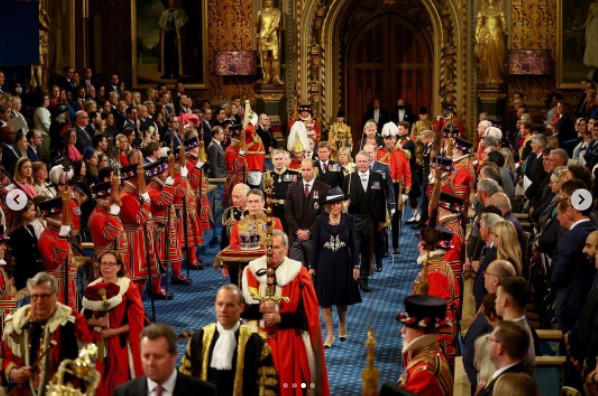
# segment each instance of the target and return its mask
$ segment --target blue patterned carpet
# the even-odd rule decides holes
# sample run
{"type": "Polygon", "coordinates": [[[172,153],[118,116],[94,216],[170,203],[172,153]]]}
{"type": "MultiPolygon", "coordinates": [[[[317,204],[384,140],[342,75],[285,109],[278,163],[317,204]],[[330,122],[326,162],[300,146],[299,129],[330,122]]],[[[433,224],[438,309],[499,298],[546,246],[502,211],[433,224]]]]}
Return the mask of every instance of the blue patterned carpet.
{"type": "MultiPolygon", "coordinates": [[[[363,303],[349,307],[347,318],[348,326],[348,337],[346,342],[341,343],[338,339],[338,319],[335,312],[333,318],[337,338],[332,348],[326,350],[325,353],[332,395],[361,395],[361,372],[366,363],[366,354],[365,341],[368,328],[372,325],[377,342],[376,353],[376,365],[380,372],[380,383],[387,382],[395,383],[401,372],[401,327],[394,318],[403,308],[403,300],[410,292],[417,270],[415,259],[417,255],[417,241],[415,233],[409,226],[404,226],[400,242],[400,253],[394,256],[391,250],[388,258],[384,260],[382,272],[372,274],[369,282],[374,292],[362,294],[363,303]]],[[[161,301],[156,302],[156,321],[172,325],[178,334],[184,330],[195,330],[215,320],[213,305],[216,290],[228,281],[221,274],[210,269],[202,271],[191,271],[192,286],[170,286],[175,295],[175,300],[167,302],[161,301]]],[[[217,248],[205,247],[201,256],[206,265],[211,266],[217,248]]],[[[179,360],[185,350],[186,340],[181,337],[179,345],[179,360]]],[[[146,300],[144,305],[151,316],[150,301],[146,300]]],[[[210,241],[210,235],[206,233],[206,241],[210,241]]],[[[412,215],[408,212],[405,218],[412,215]]]]}

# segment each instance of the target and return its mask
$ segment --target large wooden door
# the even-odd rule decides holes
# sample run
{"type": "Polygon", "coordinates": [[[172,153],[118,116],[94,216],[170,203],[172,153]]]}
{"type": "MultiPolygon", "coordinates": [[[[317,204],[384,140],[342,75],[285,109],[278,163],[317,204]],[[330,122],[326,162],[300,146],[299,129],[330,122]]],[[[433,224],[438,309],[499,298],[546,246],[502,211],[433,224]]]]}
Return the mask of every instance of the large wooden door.
{"type": "Polygon", "coordinates": [[[396,14],[386,12],[364,24],[354,36],[348,46],[345,59],[344,104],[353,127],[354,137],[361,136],[361,125],[365,122],[363,116],[373,98],[380,98],[383,107],[391,113],[399,98],[403,98],[413,109],[416,114],[420,106],[425,106],[430,109],[432,93],[432,53],[431,48],[422,28],[414,25],[408,20],[396,14]]]}

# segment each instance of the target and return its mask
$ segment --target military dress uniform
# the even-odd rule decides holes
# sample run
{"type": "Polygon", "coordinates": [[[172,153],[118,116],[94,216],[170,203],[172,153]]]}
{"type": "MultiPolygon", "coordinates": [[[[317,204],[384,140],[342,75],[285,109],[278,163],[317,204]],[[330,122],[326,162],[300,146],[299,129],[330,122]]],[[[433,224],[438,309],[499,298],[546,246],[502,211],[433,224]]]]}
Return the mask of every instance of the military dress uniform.
{"type": "Polygon", "coordinates": [[[221,249],[223,249],[228,246],[229,246],[230,238],[233,226],[236,222],[241,220],[248,215],[248,211],[243,209],[238,208],[233,206],[230,206],[223,211],[222,219],[221,222],[222,226],[221,245],[221,249]]]}
{"type": "Polygon", "coordinates": [[[325,164],[320,160],[316,160],[314,164],[316,171],[316,179],[326,184],[331,188],[336,187],[342,187],[344,176],[342,170],[342,166],[337,162],[331,160],[327,160],[325,164]]]}
{"type": "Polygon", "coordinates": [[[129,245],[126,261],[130,263],[130,277],[137,285],[141,294],[144,289],[144,286],[151,273],[152,278],[156,279],[158,275],[157,266],[157,259],[155,255],[154,236],[154,226],[150,209],[150,204],[149,195],[140,196],[137,187],[126,180],[134,176],[136,171],[136,165],[121,168],[121,179],[125,178],[125,183],[121,192],[121,207],[120,216],[129,245]]]}
{"type": "MultiPolygon", "coordinates": [[[[89,228],[94,248],[94,256],[96,259],[103,253],[110,250],[114,250],[122,256],[123,260],[128,260],[127,252],[128,250],[128,244],[122,223],[119,217],[120,207],[115,204],[111,204],[105,198],[109,196],[111,186],[110,182],[106,182],[93,185],[91,187],[92,194],[96,201],[96,206],[90,216],[89,221],[89,228]]],[[[126,271],[130,266],[130,262],[125,263],[126,271]]]]}
{"type": "Polygon", "coordinates": [[[451,396],[453,392],[453,376],[447,360],[439,346],[436,331],[447,324],[445,316],[446,308],[442,299],[434,296],[419,295],[405,297],[405,306],[406,312],[398,314],[396,319],[407,327],[423,329],[425,334],[412,340],[403,347],[403,364],[404,370],[398,382],[398,386],[406,389],[414,394],[425,396],[451,396]]]}
{"type": "MultiPolygon", "coordinates": [[[[47,227],[40,236],[39,241],[39,248],[43,264],[45,271],[55,277],[58,282],[58,301],[72,308],[77,308],[77,268],[72,250],[66,235],[60,235],[62,223],[59,219],[47,217],[47,227]]],[[[39,207],[41,212],[46,216],[61,214],[62,208],[62,199],[59,197],[41,203],[39,207]]]]}
{"type": "MultiPolygon", "coordinates": [[[[330,146],[331,152],[331,159],[336,160],[338,159],[338,150],[345,147],[351,150],[353,149],[353,141],[351,127],[343,121],[339,122],[338,121],[333,123],[329,131],[328,140],[330,146]]],[[[340,110],[337,114],[337,118],[341,116],[341,113],[340,110]]],[[[342,116],[344,118],[344,113],[343,111],[342,116]]]]}
{"type": "Polygon", "coordinates": [[[427,295],[442,298],[446,303],[446,318],[451,321],[439,328],[439,340],[440,346],[450,365],[453,367],[455,357],[459,355],[457,319],[460,315],[461,304],[460,289],[453,272],[446,260],[446,251],[450,249],[450,242],[452,239],[452,233],[444,228],[443,233],[443,238],[437,249],[423,256],[418,257],[417,262],[422,266],[422,270],[417,274],[412,290],[414,295],[422,293],[422,285],[427,284],[427,295]]]}
{"type": "Polygon", "coordinates": [[[285,202],[288,189],[290,185],[298,180],[300,180],[301,176],[297,171],[286,168],[283,168],[282,172],[279,172],[274,169],[269,173],[272,178],[272,212],[273,216],[281,220],[284,231],[288,234],[289,229],[285,214],[285,202]]]}

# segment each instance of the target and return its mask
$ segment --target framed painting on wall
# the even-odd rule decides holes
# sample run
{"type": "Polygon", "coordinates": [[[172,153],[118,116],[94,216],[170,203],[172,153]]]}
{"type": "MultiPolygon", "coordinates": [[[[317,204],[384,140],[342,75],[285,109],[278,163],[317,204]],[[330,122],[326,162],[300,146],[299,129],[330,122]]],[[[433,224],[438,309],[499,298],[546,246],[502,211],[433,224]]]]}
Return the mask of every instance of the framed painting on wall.
{"type": "Polygon", "coordinates": [[[154,87],[159,83],[165,83],[172,86],[178,81],[183,82],[187,88],[196,89],[206,89],[208,82],[208,61],[207,0],[131,0],[132,77],[134,88],[143,88],[154,87]]]}
{"type": "Polygon", "coordinates": [[[557,4],[557,55],[556,59],[557,71],[557,87],[564,89],[579,89],[581,80],[585,78],[591,78],[598,75],[598,0],[559,0],[557,4]]]}

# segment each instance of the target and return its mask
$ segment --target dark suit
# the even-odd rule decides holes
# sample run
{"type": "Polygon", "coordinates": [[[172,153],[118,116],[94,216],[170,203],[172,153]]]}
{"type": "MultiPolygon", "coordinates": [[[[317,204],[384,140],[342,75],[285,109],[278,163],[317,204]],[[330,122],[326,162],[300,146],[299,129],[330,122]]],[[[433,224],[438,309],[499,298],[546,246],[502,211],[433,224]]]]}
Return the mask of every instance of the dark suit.
{"type": "Polygon", "coordinates": [[[209,166],[209,170],[208,174],[210,178],[225,178],[227,175],[226,165],[224,157],[224,150],[220,144],[214,140],[212,140],[207,149],[208,160],[209,166]]]}
{"type": "Polygon", "coordinates": [[[310,256],[312,239],[305,241],[299,241],[296,237],[297,230],[306,229],[310,231],[310,239],[313,232],[316,216],[322,212],[320,205],[320,201],[325,197],[329,189],[328,185],[315,179],[311,181],[311,191],[306,199],[304,192],[304,181],[301,179],[289,186],[286,198],[285,215],[289,228],[289,257],[307,264],[310,256]]]}
{"type": "Polygon", "coordinates": [[[474,365],[475,345],[475,340],[482,335],[491,333],[493,329],[489,324],[484,314],[480,313],[476,317],[468,329],[466,335],[463,340],[462,357],[463,365],[470,382],[472,385],[472,390],[474,390],[477,383],[476,370],[474,365]]]}
{"type": "MultiPolygon", "coordinates": [[[[389,213],[396,208],[395,196],[396,192],[393,185],[389,166],[378,161],[373,161],[370,165],[371,170],[382,175],[385,181],[386,187],[386,200],[389,213]]],[[[388,242],[386,232],[386,228],[384,228],[375,232],[374,251],[376,266],[381,268],[384,254],[388,249],[388,242]]]]}
{"type": "Polygon", "coordinates": [[[264,130],[261,125],[258,125],[257,132],[259,136],[262,140],[265,150],[267,156],[270,153],[269,148],[271,148],[276,149],[278,145],[276,139],[273,134],[271,129],[267,130],[264,130]]]}
{"type": "Polygon", "coordinates": [[[209,122],[205,120],[202,122],[203,138],[205,147],[209,147],[208,146],[212,139],[212,128],[209,122]]]}
{"type": "Polygon", "coordinates": [[[75,126],[75,130],[77,139],[75,146],[81,155],[86,147],[92,147],[93,143],[92,142],[92,135],[88,132],[87,128],[82,128],[79,126],[75,126]]]}
{"type": "Polygon", "coordinates": [[[564,333],[572,329],[578,318],[586,298],[590,290],[594,276],[596,272],[593,261],[589,262],[582,253],[583,248],[588,235],[597,228],[588,221],[576,225],[573,229],[564,232],[560,240],[556,257],[552,264],[551,283],[556,295],[556,316],[564,333]]]}
{"type": "Polygon", "coordinates": [[[2,165],[8,174],[13,177],[16,164],[19,158],[19,157],[14,147],[3,142],[2,147],[2,165]]]}
{"type": "Polygon", "coordinates": [[[399,113],[399,109],[397,105],[391,114],[391,120],[396,123],[403,121],[409,122],[411,124],[415,123],[418,119],[408,106],[405,106],[402,110],[404,111],[401,113],[399,113]]]}
{"type": "MultiPolygon", "coordinates": [[[[217,396],[217,390],[215,385],[177,372],[177,375],[173,395],[176,396],[196,395],[209,396],[217,396]]],[[[147,379],[145,374],[130,381],[120,385],[114,389],[114,396],[147,396],[149,393],[147,379]]]]}
{"type": "Polygon", "coordinates": [[[497,380],[502,375],[506,373],[513,373],[526,372],[525,368],[522,362],[520,362],[506,370],[502,373],[495,379],[491,379],[486,386],[480,392],[477,396],[489,396],[493,395],[493,390],[497,380]]]}
{"type": "MultiPolygon", "coordinates": [[[[377,124],[378,133],[381,133],[383,125],[391,120],[388,111],[380,107],[379,111],[379,115],[378,119],[377,124]]],[[[374,110],[375,109],[371,108],[364,114],[362,122],[362,128],[368,120],[372,120],[376,121],[374,115],[374,110]]]]}
{"type": "Polygon", "coordinates": [[[320,181],[324,183],[330,187],[341,187],[343,180],[342,166],[336,162],[331,160],[327,161],[326,171],[324,172],[321,161],[316,160],[313,167],[317,168],[317,175],[316,180],[320,181]]]}
{"type": "Polygon", "coordinates": [[[556,127],[558,134],[559,147],[566,150],[570,158],[572,157],[573,150],[577,142],[577,133],[576,133],[573,120],[568,113],[564,113],[559,120],[556,127]]]}
{"type": "Polygon", "coordinates": [[[527,157],[523,165],[524,175],[528,177],[532,181],[532,185],[529,186],[525,193],[528,198],[533,197],[537,190],[539,185],[544,179],[546,175],[546,172],[543,165],[543,154],[538,157],[535,153],[530,153],[527,157]]]}
{"type": "Polygon", "coordinates": [[[36,151],[30,146],[29,146],[27,150],[27,155],[28,157],[32,162],[39,161],[39,157],[36,151]]]}
{"type": "Polygon", "coordinates": [[[371,260],[373,251],[372,246],[374,239],[374,232],[377,231],[380,223],[385,223],[386,217],[386,183],[382,175],[370,169],[367,184],[367,188],[364,192],[359,172],[345,176],[343,187],[344,192],[351,194],[350,200],[349,213],[353,215],[355,219],[355,228],[357,232],[357,242],[360,248],[361,256],[360,277],[362,282],[361,287],[367,286],[370,269],[371,260]]]}
{"type": "Polygon", "coordinates": [[[488,248],[485,244],[480,254],[480,259],[479,257],[480,264],[479,269],[474,280],[473,291],[475,302],[476,312],[482,304],[483,297],[487,294],[484,283],[484,273],[487,269],[491,262],[497,259],[497,250],[495,246],[489,247],[488,248]]]}
{"type": "Polygon", "coordinates": [[[15,264],[14,274],[15,278],[15,285],[17,289],[25,288],[27,279],[31,278],[39,272],[44,271],[44,266],[42,262],[41,255],[38,246],[38,240],[35,234],[33,227],[30,226],[26,230],[23,226],[11,232],[9,244],[11,248],[15,264]]]}

